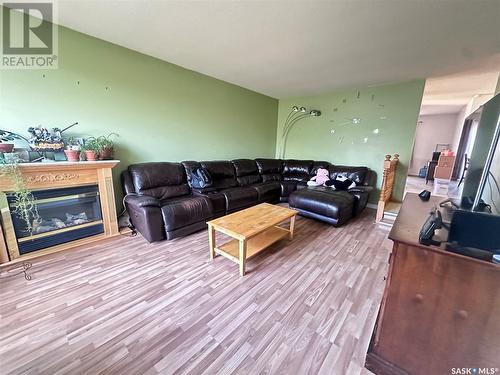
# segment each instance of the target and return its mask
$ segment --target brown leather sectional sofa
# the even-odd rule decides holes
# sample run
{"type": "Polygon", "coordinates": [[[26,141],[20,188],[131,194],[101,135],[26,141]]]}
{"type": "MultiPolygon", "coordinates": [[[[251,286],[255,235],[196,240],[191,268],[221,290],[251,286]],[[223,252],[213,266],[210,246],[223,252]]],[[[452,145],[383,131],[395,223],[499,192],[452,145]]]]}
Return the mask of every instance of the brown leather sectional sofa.
{"type": "Polygon", "coordinates": [[[275,203],[288,201],[291,207],[298,209],[302,215],[324,221],[336,226],[341,225],[364,209],[367,203],[371,187],[371,171],[364,167],[336,166],[324,161],[263,159],[238,159],[230,161],[186,161],[181,163],[155,162],[131,165],[122,174],[122,184],[126,195],[124,200],[132,223],[139,232],[150,242],[179,237],[206,228],[206,221],[227,214],[264,202],[275,203]],[[329,169],[331,179],[341,174],[356,182],[357,186],[347,191],[337,191],[324,187],[307,187],[306,183],[320,167],[329,169]],[[190,177],[193,169],[201,167],[208,171],[212,179],[212,186],[202,189],[191,188],[190,177]]]}

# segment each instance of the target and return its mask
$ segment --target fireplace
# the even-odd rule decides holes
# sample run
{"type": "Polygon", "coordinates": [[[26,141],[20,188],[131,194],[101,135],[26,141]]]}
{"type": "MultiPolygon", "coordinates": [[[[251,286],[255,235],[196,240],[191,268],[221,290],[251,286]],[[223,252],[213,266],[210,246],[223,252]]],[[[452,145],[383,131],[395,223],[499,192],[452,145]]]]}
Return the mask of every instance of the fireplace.
{"type": "Polygon", "coordinates": [[[112,168],[119,162],[113,159],[104,161],[57,162],[37,163],[21,163],[17,166],[22,174],[25,186],[35,197],[40,218],[33,226],[33,230],[27,231],[24,221],[16,215],[12,193],[15,189],[14,181],[0,168],[0,264],[22,261],[58,251],[63,251],[119,235],[113,187],[112,168]]]}
{"type": "Polygon", "coordinates": [[[39,218],[32,221],[32,229],[28,231],[25,223],[17,214],[15,210],[15,200],[11,193],[7,195],[13,226],[20,255],[62,244],[68,242],[103,233],[104,231],[98,185],[81,186],[31,191],[35,199],[39,218]]]}

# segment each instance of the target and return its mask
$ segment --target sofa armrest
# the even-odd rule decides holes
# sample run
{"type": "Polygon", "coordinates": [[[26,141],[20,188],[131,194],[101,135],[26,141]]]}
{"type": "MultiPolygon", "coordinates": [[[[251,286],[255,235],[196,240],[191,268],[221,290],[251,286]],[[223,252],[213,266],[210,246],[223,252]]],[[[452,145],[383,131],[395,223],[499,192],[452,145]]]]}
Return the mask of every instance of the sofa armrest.
{"type": "Polygon", "coordinates": [[[125,205],[129,214],[131,223],[145,239],[149,242],[159,241],[165,239],[165,233],[161,209],[160,201],[154,197],[134,195],[130,194],[124,198],[125,205]]]}
{"type": "Polygon", "coordinates": [[[160,201],[156,198],[150,196],[130,194],[125,196],[124,200],[126,204],[131,205],[137,207],[159,207],[161,206],[160,201]]]}
{"type": "Polygon", "coordinates": [[[373,187],[372,186],[368,186],[360,185],[361,186],[356,186],[347,190],[350,193],[370,193],[373,189],[373,187]]]}

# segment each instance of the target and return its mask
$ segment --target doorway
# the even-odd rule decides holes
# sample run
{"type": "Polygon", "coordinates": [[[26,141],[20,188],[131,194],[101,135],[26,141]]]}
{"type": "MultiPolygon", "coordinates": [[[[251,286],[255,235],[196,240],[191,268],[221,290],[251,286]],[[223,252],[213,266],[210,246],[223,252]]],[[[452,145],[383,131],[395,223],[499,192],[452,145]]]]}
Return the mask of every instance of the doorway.
{"type": "Polygon", "coordinates": [[[463,183],[459,182],[466,174],[467,162],[472,150],[481,114],[482,105],[492,98],[494,94],[499,75],[498,71],[471,71],[445,76],[428,78],[426,82],[416,129],[412,154],[409,164],[405,192],[419,193],[423,190],[429,190],[435,195],[453,198],[459,197],[463,183]]]}

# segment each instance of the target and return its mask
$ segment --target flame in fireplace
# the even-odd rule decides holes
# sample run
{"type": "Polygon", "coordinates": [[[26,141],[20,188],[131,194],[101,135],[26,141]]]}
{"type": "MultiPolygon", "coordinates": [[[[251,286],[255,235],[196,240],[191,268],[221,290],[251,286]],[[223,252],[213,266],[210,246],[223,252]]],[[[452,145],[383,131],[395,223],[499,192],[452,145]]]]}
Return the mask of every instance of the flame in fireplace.
{"type": "Polygon", "coordinates": [[[82,224],[92,221],[88,219],[86,212],[81,212],[83,213],[75,214],[65,213],[66,219],[67,220],[63,220],[57,217],[51,218],[46,218],[33,221],[33,234],[38,234],[55,230],[73,226],[82,224]]]}

